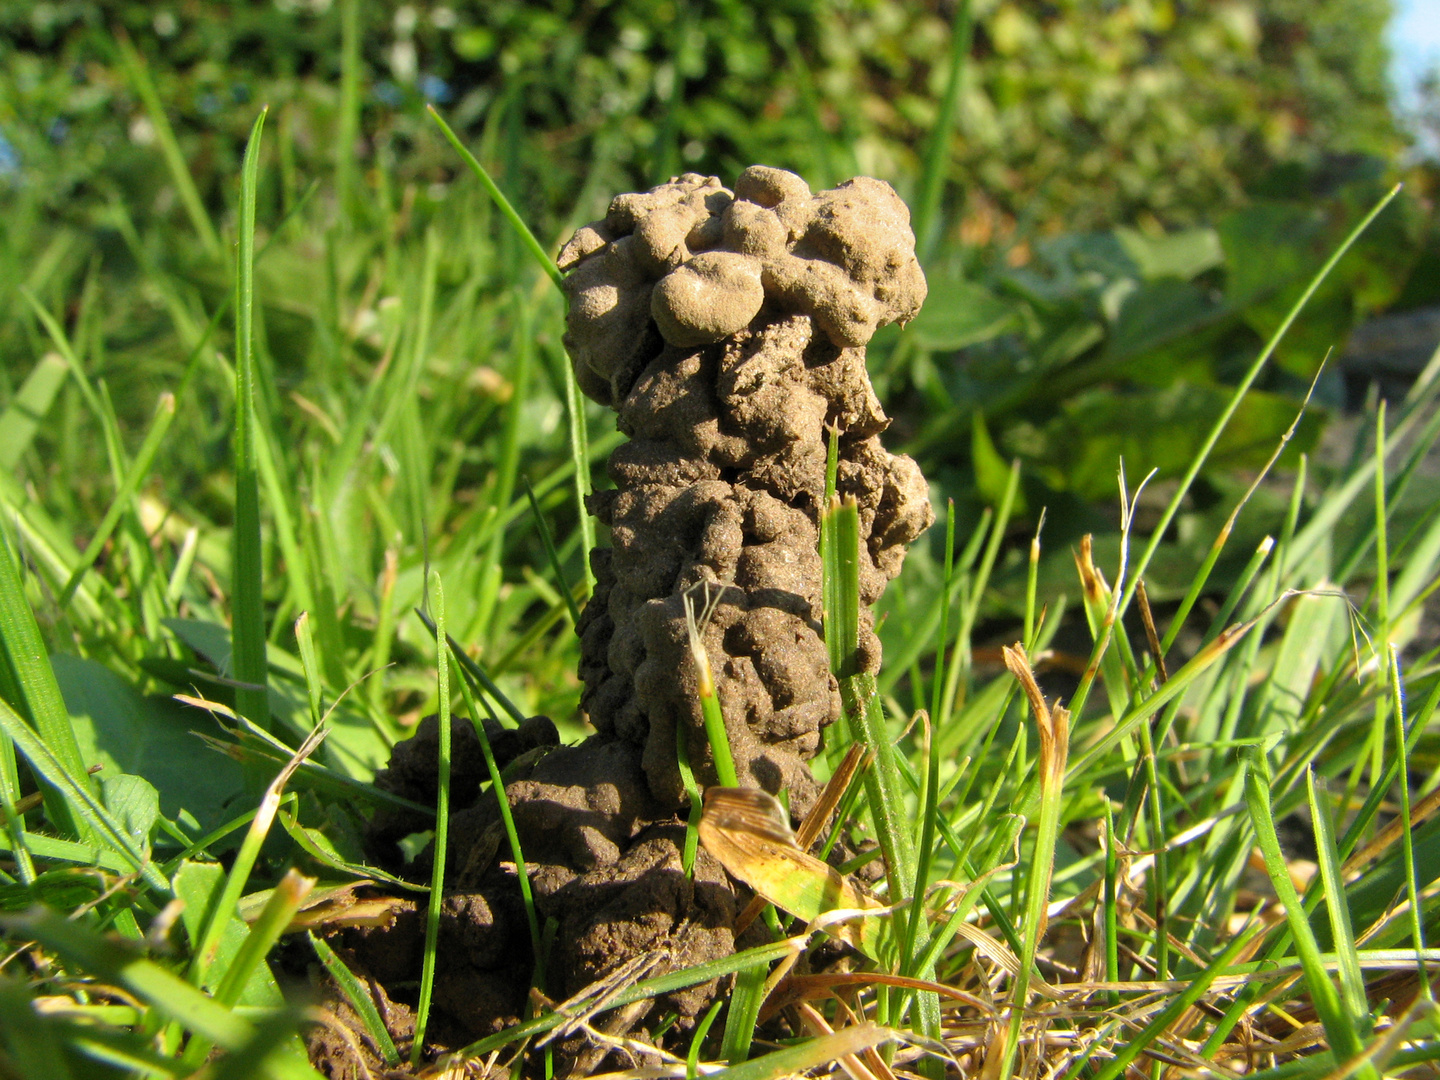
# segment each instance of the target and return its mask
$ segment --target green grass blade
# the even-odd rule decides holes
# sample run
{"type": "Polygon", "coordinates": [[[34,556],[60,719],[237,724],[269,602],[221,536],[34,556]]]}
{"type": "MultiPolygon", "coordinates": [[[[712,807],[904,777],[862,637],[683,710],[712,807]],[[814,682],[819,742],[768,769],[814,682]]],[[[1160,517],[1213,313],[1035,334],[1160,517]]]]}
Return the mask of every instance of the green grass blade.
{"type": "Polygon", "coordinates": [[[1235,936],[1216,960],[1203,971],[1193,977],[1186,989],[1173,999],[1135,1036],[1127,1039],[1120,1044],[1114,1057],[1105,1063],[1094,1075],[1094,1080],[1115,1080],[1124,1075],[1135,1058],[1164,1034],[1183,1013],[1201,999],[1215,978],[1238,957],[1252,938],[1264,929],[1260,924],[1255,924],[1235,936]]]}
{"type": "MultiPolygon", "coordinates": [[[[467,682],[463,679],[458,683],[462,698],[469,713],[480,744],[510,850],[516,869],[519,886],[526,913],[538,974],[544,959],[540,925],[535,907],[526,861],[507,795],[502,775],[485,730],[476,698],[467,682]]],[[[449,652],[459,663],[462,652],[452,638],[447,638],[449,652]]]]}
{"type": "Polygon", "coordinates": [[[692,876],[694,862],[698,848],[698,826],[703,810],[703,802],[700,787],[695,776],[689,759],[688,740],[677,733],[676,746],[677,765],[690,805],[689,815],[686,824],[685,844],[682,854],[682,869],[687,878],[692,876]]]}
{"type": "MultiPolygon", "coordinates": [[[[28,887],[34,883],[36,872],[21,817],[16,811],[9,793],[0,793],[0,811],[10,843],[10,850],[15,856],[16,870],[20,883],[28,887]]],[[[4,737],[9,749],[9,740],[8,735],[4,737]]]]}
{"type": "Polygon", "coordinates": [[[50,352],[41,357],[0,416],[0,470],[8,471],[14,469],[30,446],[65,380],[68,370],[64,359],[50,352]]]}
{"type": "Polygon", "coordinates": [[[215,1080],[249,1080],[258,1075],[297,1080],[319,1080],[320,1074],[308,1066],[303,1048],[296,1037],[296,1028],[303,1015],[298,1007],[287,1007],[260,1018],[250,1039],[244,1045],[219,1059],[210,1075],[215,1080]]]}
{"type": "MultiPolygon", "coordinates": [[[[1396,763],[1400,794],[1400,821],[1408,823],[1413,822],[1408,770],[1409,760],[1405,728],[1404,699],[1400,675],[1399,649],[1392,641],[1388,646],[1391,681],[1391,694],[1396,763]]],[[[1423,962],[1418,960],[1418,953],[1425,949],[1424,925],[1421,916],[1421,892],[1416,870],[1413,825],[1401,830],[1401,845],[1413,946],[1417,953],[1418,978],[1425,996],[1429,999],[1431,992],[1429,975],[1423,962]]]]}
{"type": "Polygon", "coordinates": [[[580,613],[571,588],[567,580],[550,530],[539,505],[528,477],[523,479],[527,497],[550,564],[560,590],[572,618],[572,625],[578,625],[580,613]]]}
{"type": "Polygon", "coordinates": [[[250,928],[249,933],[216,989],[214,997],[221,1003],[232,1007],[238,1002],[247,982],[286,929],[315,883],[315,879],[305,877],[292,868],[274,889],[260,916],[250,928]]]}
{"type": "MultiPolygon", "coordinates": [[[[953,499],[947,501],[945,558],[942,585],[942,607],[937,649],[932,676],[932,702],[930,728],[926,751],[926,779],[921,814],[915,878],[910,895],[917,897],[923,896],[928,882],[935,841],[936,823],[939,815],[940,757],[938,735],[933,726],[940,713],[940,703],[948,637],[949,610],[954,568],[955,508],[953,499]]],[[[915,956],[915,942],[919,933],[924,905],[916,902],[911,909],[902,954],[907,957],[915,956]]]]}
{"type": "Polygon", "coordinates": [[[321,673],[308,613],[302,612],[295,622],[295,631],[298,649],[304,673],[312,727],[319,727],[323,717],[322,705],[323,695],[321,673]]]}
{"type": "Polygon", "coordinates": [[[451,725],[449,661],[445,629],[445,599],[441,578],[434,574],[430,598],[436,626],[438,722],[436,823],[434,832],[431,886],[428,900],[422,972],[410,1061],[416,1067],[424,1054],[424,1040],[432,999],[440,918],[443,899],[448,837],[451,770],[451,725]]]}
{"type": "Polygon", "coordinates": [[[251,129],[242,172],[236,279],[236,407],[234,431],[235,499],[232,654],[233,678],[249,686],[236,688],[236,711],[266,731],[271,728],[266,687],[268,676],[263,601],[262,557],[256,441],[254,347],[254,238],[260,143],[267,111],[262,110],[251,129]]]}
{"type": "MultiPolygon", "coordinates": [[[[1330,979],[1307,916],[1292,882],[1275,827],[1270,804],[1271,786],[1268,764],[1262,750],[1252,747],[1245,778],[1246,800],[1255,832],[1274,890],[1286,913],[1295,948],[1303,969],[1306,986],[1337,1060],[1345,1061],[1357,1056],[1364,1047],[1355,1020],[1342,1006],[1334,984],[1330,979]]],[[[1356,1073],[1363,1080],[1377,1080],[1378,1075],[1368,1063],[1356,1073]]]]}
{"type": "Polygon", "coordinates": [[[517,235],[525,248],[554,283],[559,286],[563,279],[562,274],[515,209],[488,173],[432,105],[426,108],[447,139],[460,155],[517,235]]]}
{"type": "Polygon", "coordinates": [[[698,1073],[698,1065],[704,1042],[720,1010],[725,1003],[722,999],[717,999],[710,1007],[695,1028],[687,1054],[685,1080],[694,1080],[698,1073]]]}
{"type": "Polygon", "coordinates": [[[763,966],[738,973],[729,998],[726,1024],[722,1038],[721,1057],[734,1068],[748,1059],[760,1010],[764,999],[764,987],[768,972],[763,966]]]}
{"type": "Polygon", "coordinates": [[[216,1045],[232,1050],[244,1045],[255,1030],[249,1022],[163,968],[126,947],[46,909],[34,909],[24,915],[0,917],[0,923],[12,934],[36,941],[74,967],[103,980],[118,984],[164,1015],[216,1045]]]}
{"type": "Polygon", "coordinates": [[[222,246],[201,198],[146,64],[126,35],[122,34],[115,39],[123,68],[132,88],[144,106],[181,203],[208,257],[219,262],[222,254],[222,246]]]}
{"type": "Polygon", "coordinates": [[[148,473],[161,444],[175,416],[175,397],[167,392],[161,394],[156,410],[155,417],[138,453],[132,462],[104,518],[88,544],[60,594],[58,605],[63,609],[68,605],[86,572],[91,567],[126,511],[130,509],[137,489],[148,473]]]}
{"type": "Polygon", "coordinates": [[[386,1064],[393,1067],[399,1064],[400,1058],[398,1051],[374,1003],[369,990],[350,970],[324,939],[315,936],[314,932],[307,932],[307,936],[320,961],[361,1020],[366,1033],[377,1048],[386,1064]]]}
{"type": "Polygon", "coordinates": [[[934,247],[942,194],[951,158],[950,147],[973,36],[973,23],[970,0],[959,0],[955,7],[951,29],[951,48],[946,86],[926,150],[914,222],[914,232],[920,257],[925,260],[934,247]]]}
{"type": "MultiPolygon", "coordinates": [[[[24,594],[20,571],[4,528],[0,526],[0,661],[5,667],[0,688],[14,695],[13,706],[35,731],[62,768],[85,791],[93,793],[95,787],[86,770],[70,718],[32,610],[24,594]]],[[[46,812],[56,826],[77,836],[82,831],[69,803],[56,789],[46,790],[46,812]]]]}
{"type": "Polygon", "coordinates": [[[1338,971],[1342,1003],[1358,1030],[1362,1041],[1369,1038],[1371,1025],[1365,991],[1338,854],[1330,805],[1318,790],[1313,770],[1306,770],[1308,800],[1316,843],[1318,866],[1336,953],[1340,960],[1338,971]]]}
{"type": "Polygon", "coordinates": [[[1398,184],[1387,192],[1352,230],[1325,262],[1287,313],[1235,389],[1230,400],[1191,462],[1152,532],[1151,538],[1135,565],[1124,588],[1117,616],[1122,618],[1133,598],[1137,583],[1143,578],[1167,531],[1193,484],[1243,399],[1298,316],[1338,263],[1375,219],[1399,193],[1402,186],[1398,184]]]}
{"type": "MultiPolygon", "coordinates": [[[[518,724],[527,720],[527,715],[506,696],[481,664],[468,655],[452,636],[447,635],[446,640],[449,647],[463,673],[467,675],[518,724]]],[[[436,626],[429,615],[417,608],[416,613],[433,635],[436,626]]]]}
{"type": "Polygon", "coordinates": [[[17,1077],[31,1077],[49,1080],[70,1080],[74,1075],[69,1066],[63,1046],[71,1035],[52,1019],[37,1015],[36,1003],[24,983],[3,977],[0,982],[0,1042],[4,1049],[6,1071],[17,1077]]]}
{"type": "Polygon", "coordinates": [[[802,1074],[808,1070],[848,1055],[853,1055],[897,1039],[897,1033],[868,1022],[842,1028],[832,1033],[805,1040],[795,1045],[725,1069],[711,1075],[718,1080],[774,1080],[802,1074]]]}
{"type": "Polygon", "coordinates": [[[341,38],[340,47],[340,105],[335,140],[336,197],[343,221],[351,221],[357,210],[357,144],[360,137],[363,61],[361,50],[361,23],[363,7],[360,0],[342,0],[340,7],[341,38]]]}
{"type": "Polygon", "coordinates": [[[239,901],[280,807],[285,786],[309,755],[319,746],[328,728],[315,728],[266,788],[254,817],[227,874],[224,888],[217,902],[207,914],[203,929],[197,936],[198,943],[192,956],[188,974],[191,982],[202,987],[210,980],[212,966],[218,953],[222,934],[230,919],[237,916],[239,901]]]}
{"type": "Polygon", "coordinates": [[[564,388],[572,477],[583,552],[582,564],[586,582],[587,596],[594,591],[595,581],[588,554],[595,549],[596,543],[593,520],[586,505],[586,500],[591,492],[590,457],[587,419],[585,413],[585,402],[567,355],[562,358],[561,370],[564,388]]]}

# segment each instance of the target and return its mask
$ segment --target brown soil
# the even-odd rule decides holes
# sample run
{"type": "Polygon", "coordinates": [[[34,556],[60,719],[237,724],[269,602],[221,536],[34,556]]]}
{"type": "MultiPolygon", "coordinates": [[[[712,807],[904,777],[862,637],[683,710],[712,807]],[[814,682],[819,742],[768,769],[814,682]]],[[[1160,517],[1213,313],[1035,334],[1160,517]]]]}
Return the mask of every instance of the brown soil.
{"type": "MultiPolygon", "coordinates": [[[[886,452],[878,438],[888,423],[866,377],[864,345],[878,326],[914,317],[926,295],[905,207],[888,185],[863,177],[816,195],[792,173],[752,166],[729,192],[715,179],[688,174],[646,193],[617,196],[605,219],[579,230],[559,256],[570,306],[565,340],[583,391],[617,410],[619,427],[631,438],[608,462],[615,489],[594,494],[590,508],[611,531],[612,548],[591,553],[598,586],[581,617],[583,709],[598,733],[575,747],[560,747],[551,722],[537,717],[515,732],[486,725],[502,767],[542,923],[554,921],[553,944],[539,982],[554,1001],[571,996],[631,958],[653,954],[653,976],[730,954],[739,903],[725,872],[702,849],[689,879],[680,868],[686,798],[677,764],[676,739],[684,738],[701,786],[716,782],[686,635],[685,599],[699,587],[721,598],[703,634],[741,784],[789,793],[791,812],[801,814],[816,797],[808,765],[841,705],[822,636],[818,523],[825,486],[827,427],[839,429],[839,491],[860,507],[862,600],[871,605],[900,567],[906,546],[933,521],[925,482],[911,459],[886,452]]],[[[430,1049],[455,1048],[511,1024],[523,1013],[534,970],[528,925],[494,797],[479,790],[486,777],[478,741],[467,720],[453,725],[453,806],[430,1049]]],[[[388,929],[348,929],[333,938],[346,960],[400,1003],[412,1001],[421,967],[424,909],[410,904],[388,929]]],[[[396,751],[377,784],[420,802],[434,802],[437,725],[432,719],[396,751]]],[[[636,1013],[596,1019],[638,1034],[671,1014],[682,1042],[720,987],[713,983],[657,999],[636,1013]]],[[[427,823],[388,812],[371,823],[374,856],[398,870],[398,841],[427,823]]],[[[560,1045],[561,1071],[597,1069],[601,1061],[580,1035],[560,1045]]],[[[878,671],[880,649],[864,613],[861,666],[878,671]]],[[[317,1032],[316,1058],[337,1063],[345,1056],[317,1032]]],[[[404,871],[428,881],[428,854],[404,871]]]]}

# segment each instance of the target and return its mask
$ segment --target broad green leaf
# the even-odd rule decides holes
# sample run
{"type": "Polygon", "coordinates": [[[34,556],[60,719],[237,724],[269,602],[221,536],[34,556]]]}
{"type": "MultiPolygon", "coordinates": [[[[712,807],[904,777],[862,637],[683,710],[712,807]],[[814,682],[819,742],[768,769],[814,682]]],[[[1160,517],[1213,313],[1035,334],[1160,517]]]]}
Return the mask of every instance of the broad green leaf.
{"type": "MultiPolygon", "coordinates": [[[[1114,494],[1116,463],[1123,458],[1128,474],[1142,476],[1154,467],[1162,481],[1182,474],[1229,403],[1228,389],[1177,382],[1168,388],[1125,393],[1107,389],[1090,392],[1069,401],[1043,431],[1043,440],[1031,448],[1043,462],[1045,479],[1054,486],[1090,498],[1108,498],[1114,494]]],[[[1265,462],[1297,415],[1297,405],[1277,395],[1252,390],[1240,403],[1206,463],[1211,470],[1259,466],[1265,462]]],[[[1287,454],[1310,447],[1318,435],[1320,422],[1313,412],[1305,415],[1287,454]]]]}
{"type": "Polygon", "coordinates": [[[984,503],[997,506],[1001,501],[1010,482],[1011,466],[1000,454],[996,448],[981,412],[977,409],[972,415],[971,454],[977,492],[984,503]]]}
{"type": "Polygon", "coordinates": [[[102,798],[105,806],[130,836],[140,850],[148,855],[150,848],[151,834],[160,816],[159,795],[154,786],[142,777],[125,773],[102,778],[102,798]]]}
{"type": "Polygon", "coordinates": [[[1143,357],[1146,353],[1184,340],[1212,325],[1225,314],[1224,309],[1202,288],[1184,281],[1164,279],[1144,284],[1127,295],[1119,308],[1106,347],[1106,356],[1112,360],[1143,357]]]}
{"type": "Polygon", "coordinates": [[[1115,229],[1116,239],[1146,280],[1176,278],[1187,281],[1223,263],[1225,255],[1218,233],[1212,228],[1193,228],[1155,237],[1126,226],[1115,229]]]}
{"type": "Polygon", "coordinates": [[[144,777],[159,793],[159,811],[172,820],[187,810],[204,829],[212,828],[234,811],[228,806],[244,787],[240,765],[207,747],[193,732],[213,725],[202,713],[186,709],[170,699],[144,697],[118,675],[96,662],[62,654],[55,657],[55,671],[87,765],[101,764],[101,780],[122,774],[144,777]]]}
{"type": "Polygon", "coordinates": [[[921,311],[906,328],[906,334],[912,335],[923,348],[938,351],[952,351],[995,337],[1017,325],[1018,313],[1014,304],[1003,301],[983,285],[952,275],[933,275],[928,278],[929,293],[921,311]]]}
{"type": "MultiPolygon", "coordinates": [[[[224,871],[218,864],[185,860],[172,880],[176,896],[186,903],[180,916],[193,948],[197,941],[210,907],[220,899],[225,880],[224,871]]],[[[269,1007],[283,1006],[284,999],[267,965],[262,963],[252,971],[236,1004],[269,1007]]],[[[246,923],[237,915],[232,914],[221,933],[220,943],[215,962],[210,969],[210,978],[218,982],[241,948],[249,933],[246,923]]]]}

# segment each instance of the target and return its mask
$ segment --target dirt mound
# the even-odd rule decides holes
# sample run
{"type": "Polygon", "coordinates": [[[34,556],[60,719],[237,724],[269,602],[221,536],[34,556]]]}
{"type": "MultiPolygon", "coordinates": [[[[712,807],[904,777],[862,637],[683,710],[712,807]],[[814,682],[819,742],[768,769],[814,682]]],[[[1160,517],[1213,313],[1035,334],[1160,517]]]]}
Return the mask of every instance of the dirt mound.
{"type": "MultiPolygon", "coordinates": [[[[615,409],[629,442],[613,451],[608,467],[616,489],[594,494],[590,508],[611,530],[612,548],[590,553],[598,587],[581,616],[583,709],[598,733],[576,747],[559,747],[550,721],[538,717],[512,732],[486,726],[507,775],[506,792],[529,867],[539,919],[554,929],[545,970],[537,973],[513,864],[472,728],[456,721],[447,891],[430,1042],[451,1048],[487,1034],[521,1016],[534,976],[554,1000],[572,995],[627,961],[649,954],[653,976],[733,952],[736,892],[719,865],[701,849],[690,877],[682,872],[684,794],[675,744],[683,738],[701,785],[717,780],[703,726],[695,667],[688,651],[685,602],[699,588],[720,598],[703,635],[741,784],[789,793],[791,812],[801,815],[816,796],[808,765],[841,704],[823,640],[818,529],[825,489],[828,428],[839,430],[838,491],[860,507],[862,601],[871,605],[900,568],[905,549],[933,520],[926,485],[913,460],[886,452],[878,437],[888,423],[866,376],[864,345],[879,325],[913,318],[926,294],[905,207],[888,185],[864,177],[813,195],[799,176],[752,166],[729,192],[717,179],[688,174],[646,193],[618,195],[605,219],[580,229],[560,254],[569,306],[565,342],[583,391],[615,409]]],[[[406,909],[389,930],[347,930],[338,941],[348,959],[401,1000],[420,970],[424,912],[406,909]]],[[[398,746],[378,784],[420,802],[434,802],[436,724],[398,746]]],[[[669,1015],[682,1040],[718,988],[712,983],[666,996],[608,1021],[620,1030],[642,1029],[669,1015]]],[[[375,855],[398,867],[400,839],[427,826],[406,814],[386,813],[371,824],[375,855]]],[[[563,1062],[584,1070],[600,1063],[581,1036],[560,1045],[563,1062]]],[[[863,608],[860,663],[877,671],[880,649],[863,608]]],[[[428,880],[428,854],[406,870],[428,880]]]]}
{"type": "MultiPolygon", "coordinates": [[[[811,785],[805,765],[841,706],[822,637],[818,528],[825,487],[828,427],[840,430],[839,492],[859,504],[862,541],[861,600],[872,605],[899,568],[907,545],[933,521],[925,483],[913,460],[886,452],[878,437],[888,423],[866,375],[864,344],[879,325],[912,318],[926,295],[905,207],[888,185],[863,177],[813,196],[799,176],[754,166],[741,174],[733,194],[713,179],[689,174],[642,195],[619,195],[604,220],[580,229],[559,255],[570,304],[565,341],[582,388],[617,410],[619,427],[632,441],[614,450],[608,468],[617,488],[592,496],[591,510],[612,529],[612,548],[591,557],[599,587],[581,619],[583,707],[598,731],[640,745],[651,793],[668,809],[685,805],[674,743],[683,736],[701,783],[715,782],[685,626],[685,596],[704,584],[724,592],[704,635],[740,781],[770,791],[791,790],[792,808],[803,809],[811,785]]],[[[862,664],[878,670],[880,648],[868,625],[862,628],[862,664]]]]}

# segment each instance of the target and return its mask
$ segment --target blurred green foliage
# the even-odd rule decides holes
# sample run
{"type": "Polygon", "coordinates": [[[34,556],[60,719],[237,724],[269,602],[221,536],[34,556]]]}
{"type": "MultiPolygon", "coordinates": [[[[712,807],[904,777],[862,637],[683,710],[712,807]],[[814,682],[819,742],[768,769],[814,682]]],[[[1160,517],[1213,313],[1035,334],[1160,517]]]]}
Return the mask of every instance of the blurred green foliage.
{"type": "Polygon", "coordinates": [[[756,160],[791,168],[822,187],[859,172],[891,179],[906,194],[947,86],[952,22],[968,13],[972,30],[949,153],[950,223],[981,243],[1046,231],[1149,221],[1173,226],[1211,220],[1278,161],[1315,162],[1332,153],[1392,154],[1401,143],[1388,109],[1383,34],[1390,0],[975,0],[959,12],[953,2],[648,0],[453,3],[340,0],[132,2],[128,0],[11,0],[0,8],[0,128],[25,174],[43,176],[46,196],[57,209],[106,184],[144,195],[154,135],[117,59],[116,35],[127,34],[146,58],[203,194],[215,204],[258,104],[266,101],[295,132],[293,171],[307,176],[348,154],[399,179],[443,177],[452,164],[419,113],[426,99],[447,108],[459,128],[483,129],[503,180],[537,221],[568,213],[588,177],[594,192],[641,188],[683,168],[729,176],[756,160]],[[336,147],[344,11],[358,20],[364,110],[356,147],[336,147]]]}
{"type": "MultiPolygon", "coordinates": [[[[282,384],[268,391],[277,413],[285,392],[306,387],[314,357],[345,351],[325,338],[334,316],[301,298],[385,320],[373,294],[390,295],[366,265],[432,226],[454,242],[457,206],[473,194],[423,108],[433,102],[460,128],[523,212],[551,242],[602,210],[609,196],[689,168],[729,177],[756,160],[796,169],[817,187],[862,172],[890,179],[916,206],[927,149],[953,74],[959,75],[954,125],[939,163],[946,183],[927,265],[933,296],[911,332],[877,339],[871,362],[904,439],[947,492],[993,502],[1014,457],[1021,458],[1032,505],[1111,496],[1117,457],[1139,470],[1187,462],[1227,391],[1337,241],[1391,182],[1400,138],[1385,101],[1384,0],[1081,0],[931,3],[705,0],[455,4],[306,0],[146,2],[66,0],[0,5],[0,196],[7,208],[0,255],[0,347],[5,356],[40,356],[49,344],[20,297],[21,285],[70,322],[78,347],[107,378],[126,422],[146,423],[144,402],[194,363],[193,346],[232,288],[223,254],[243,141],[260,103],[271,106],[275,133],[260,195],[263,228],[296,216],[272,237],[261,347],[273,353],[282,384]],[[970,44],[952,69],[952,31],[970,44]],[[320,240],[328,228],[358,242],[320,240]]],[[[1435,226],[1409,195],[1394,204],[1316,296],[1212,460],[1211,469],[1258,466],[1270,453],[1324,356],[1365,315],[1395,301],[1424,302],[1434,290],[1410,271],[1435,226]]],[[[473,222],[498,261],[474,296],[495,300],[524,258],[481,209],[473,222]]],[[[440,288],[460,287],[467,261],[446,242],[437,258],[440,288]]],[[[1344,393],[1332,366],[1317,403],[1338,406],[1344,393]]],[[[22,373],[0,373],[0,401],[8,400],[22,373]]],[[[1305,447],[1318,429],[1311,420],[1293,445],[1305,447]]]]}

